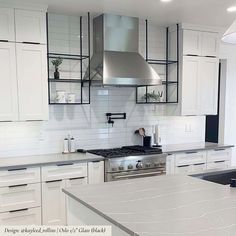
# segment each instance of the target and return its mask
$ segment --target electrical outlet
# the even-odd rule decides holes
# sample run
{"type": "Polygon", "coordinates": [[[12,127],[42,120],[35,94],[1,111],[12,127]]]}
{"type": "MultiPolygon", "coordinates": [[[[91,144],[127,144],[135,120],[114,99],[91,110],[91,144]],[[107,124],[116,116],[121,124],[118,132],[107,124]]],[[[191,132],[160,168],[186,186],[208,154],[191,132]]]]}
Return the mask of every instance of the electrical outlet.
{"type": "Polygon", "coordinates": [[[188,124],[185,124],[185,132],[190,133],[188,132],[192,132],[192,127],[190,123],[186,123],[188,124]]]}
{"type": "Polygon", "coordinates": [[[39,137],[39,141],[44,141],[45,140],[44,133],[41,131],[40,130],[39,137]]]}

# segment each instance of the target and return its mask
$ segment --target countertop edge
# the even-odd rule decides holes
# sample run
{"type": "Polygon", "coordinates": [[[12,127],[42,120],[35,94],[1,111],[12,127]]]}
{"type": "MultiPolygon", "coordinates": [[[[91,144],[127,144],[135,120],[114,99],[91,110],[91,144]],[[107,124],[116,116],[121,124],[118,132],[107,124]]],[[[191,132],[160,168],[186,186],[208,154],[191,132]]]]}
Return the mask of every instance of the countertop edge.
{"type": "Polygon", "coordinates": [[[163,153],[168,154],[173,154],[182,152],[195,151],[211,150],[223,148],[232,148],[236,146],[232,145],[219,145],[217,146],[207,146],[200,148],[201,147],[197,148],[189,148],[176,150],[172,150],[168,151],[169,150],[164,150],[163,153]]]}
{"type": "Polygon", "coordinates": [[[61,165],[66,164],[71,162],[76,163],[84,163],[98,161],[102,161],[105,159],[102,157],[98,156],[97,158],[95,157],[90,157],[83,159],[79,160],[81,159],[62,160],[55,161],[41,162],[29,164],[12,165],[8,165],[0,167],[0,171],[1,170],[20,168],[24,168],[28,167],[29,168],[46,166],[53,165],[61,165]]]}
{"type": "Polygon", "coordinates": [[[76,201],[80,203],[97,214],[107,220],[121,229],[132,236],[138,236],[140,235],[132,231],[126,227],[116,221],[110,217],[93,207],[85,202],[79,198],[76,197],[64,188],[62,188],[62,192],[63,192],[70,197],[76,201]]]}

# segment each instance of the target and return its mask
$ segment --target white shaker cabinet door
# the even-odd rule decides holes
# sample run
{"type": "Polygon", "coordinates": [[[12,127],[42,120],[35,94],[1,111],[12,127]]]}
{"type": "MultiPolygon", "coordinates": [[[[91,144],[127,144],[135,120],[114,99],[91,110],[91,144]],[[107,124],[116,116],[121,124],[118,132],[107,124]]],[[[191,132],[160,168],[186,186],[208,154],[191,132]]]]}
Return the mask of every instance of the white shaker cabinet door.
{"type": "Polygon", "coordinates": [[[202,32],[202,56],[207,57],[218,57],[219,53],[219,37],[218,33],[206,32],[202,32]]]}
{"type": "Polygon", "coordinates": [[[0,43],[0,63],[1,67],[0,74],[0,92],[1,96],[0,103],[0,121],[14,121],[18,120],[18,103],[17,86],[16,71],[15,50],[15,44],[13,43],[2,43],[4,42],[0,43]]]}
{"type": "Polygon", "coordinates": [[[198,82],[199,66],[200,62],[199,57],[184,56],[183,61],[183,66],[182,87],[182,115],[197,115],[198,113],[198,82]]]}
{"type": "Polygon", "coordinates": [[[6,8],[0,8],[0,40],[9,41],[15,41],[14,21],[14,9],[6,8]]]}
{"type": "Polygon", "coordinates": [[[200,31],[188,30],[183,30],[183,55],[190,55],[201,56],[201,33],[200,31]]]}
{"type": "Polygon", "coordinates": [[[15,10],[15,16],[16,36],[16,42],[22,42],[35,43],[46,44],[46,13],[44,12],[37,11],[21,10],[17,10],[19,9],[15,10]]]}
{"type": "Polygon", "coordinates": [[[66,201],[65,194],[61,191],[63,190],[61,189],[66,187],[65,180],[57,180],[59,181],[54,181],[46,182],[42,183],[42,217],[43,225],[66,225],[66,201]]]}
{"type": "Polygon", "coordinates": [[[45,45],[18,44],[16,44],[17,68],[18,89],[19,97],[19,116],[20,120],[48,120],[48,96],[47,73],[47,50],[45,45]]]}
{"type": "Polygon", "coordinates": [[[199,88],[198,92],[199,106],[200,112],[199,110],[200,115],[215,115],[217,114],[218,92],[218,79],[219,63],[219,59],[217,58],[206,58],[202,57],[200,60],[199,79],[199,88]]]}

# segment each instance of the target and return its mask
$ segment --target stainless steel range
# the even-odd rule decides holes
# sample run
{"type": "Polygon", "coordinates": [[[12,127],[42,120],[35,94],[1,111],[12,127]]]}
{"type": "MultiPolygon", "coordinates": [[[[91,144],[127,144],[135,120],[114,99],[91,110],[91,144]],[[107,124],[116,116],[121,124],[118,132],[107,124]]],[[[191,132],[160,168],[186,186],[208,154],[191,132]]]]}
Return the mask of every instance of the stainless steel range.
{"type": "Polygon", "coordinates": [[[105,158],[105,181],[114,181],[119,180],[136,178],[162,175],[166,174],[166,154],[162,154],[162,150],[157,148],[149,148],[141,146],[124,146],[126,147],[111,149],[105,149],[89,150],[88,152],[95,155],[99,155],[105,158]]]}

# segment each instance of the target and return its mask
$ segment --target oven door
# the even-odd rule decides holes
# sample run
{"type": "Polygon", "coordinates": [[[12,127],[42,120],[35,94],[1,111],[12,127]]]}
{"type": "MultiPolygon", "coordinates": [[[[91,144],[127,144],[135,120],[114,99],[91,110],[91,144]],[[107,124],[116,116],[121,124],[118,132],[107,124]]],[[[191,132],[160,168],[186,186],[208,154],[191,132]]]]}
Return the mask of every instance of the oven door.
{"type": "Polygon", "coordinates": [[[129,179],[139,178],[148,177],[156,176],[165,175],[166,173],[165,169],[161,168],[157,168],[159,169],[145,170],[130,171],[122,172],[110,173],[106,173],[106,181],[115,181],[129,179]]]}

